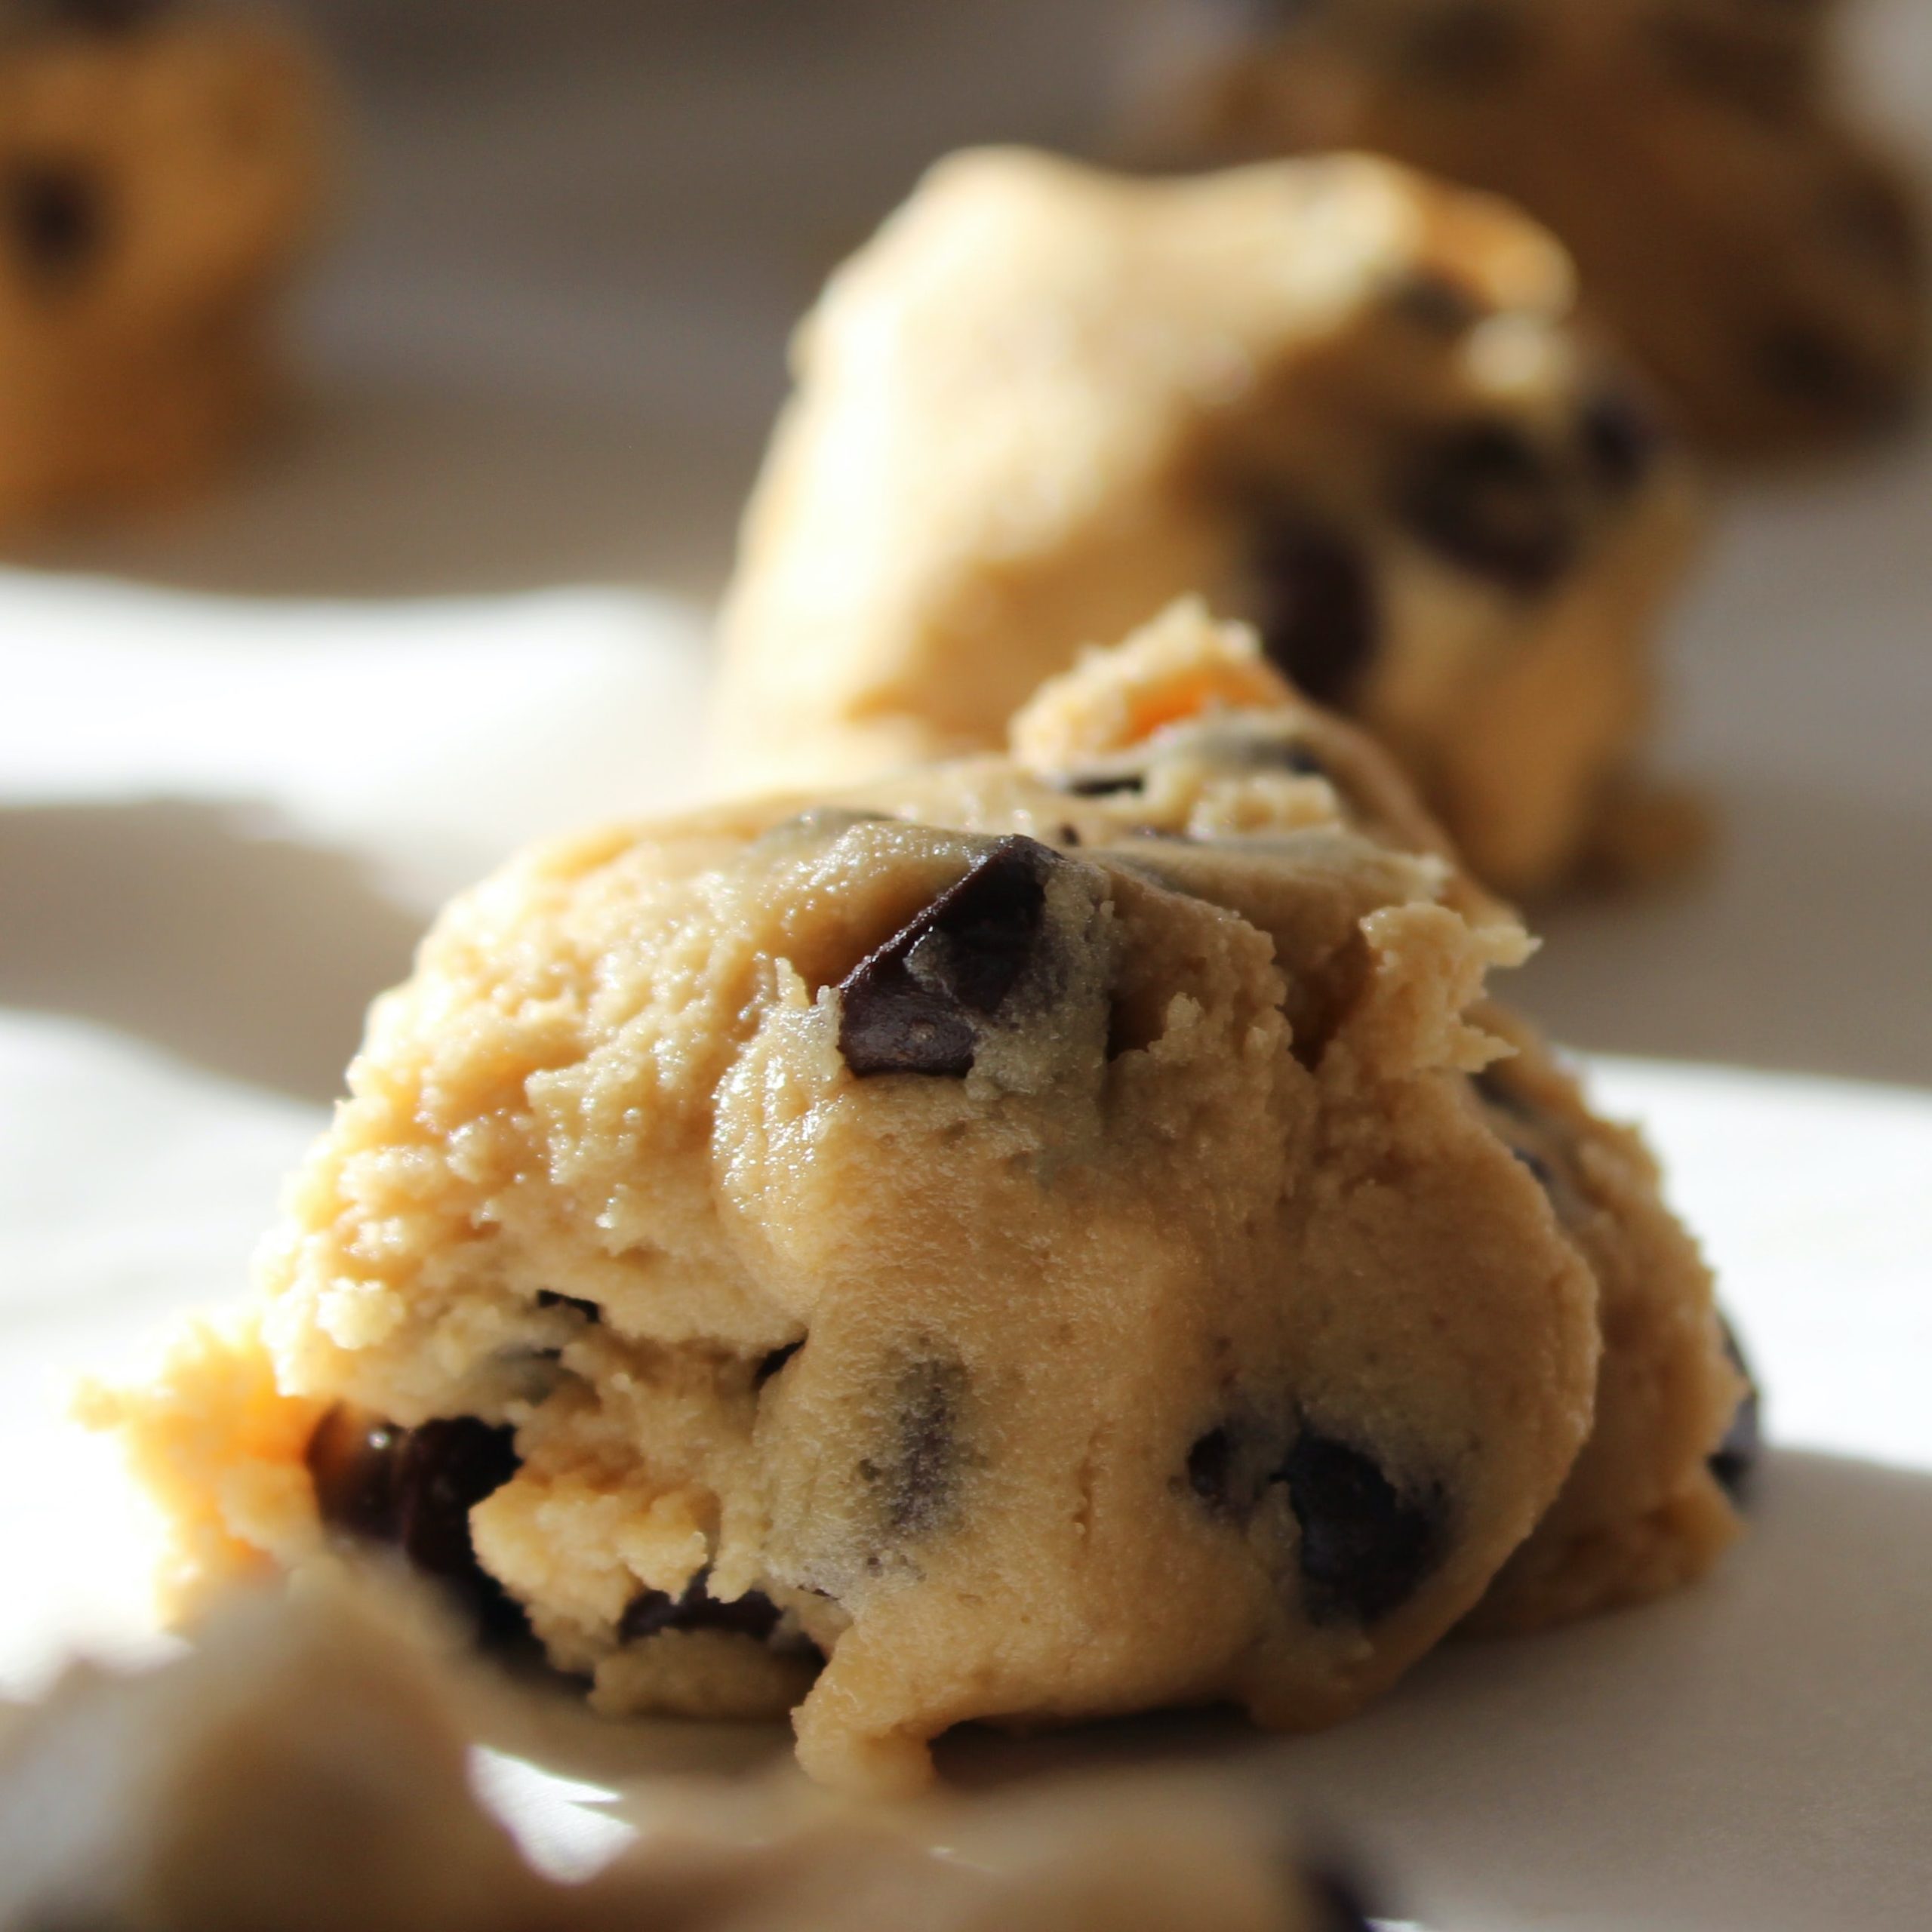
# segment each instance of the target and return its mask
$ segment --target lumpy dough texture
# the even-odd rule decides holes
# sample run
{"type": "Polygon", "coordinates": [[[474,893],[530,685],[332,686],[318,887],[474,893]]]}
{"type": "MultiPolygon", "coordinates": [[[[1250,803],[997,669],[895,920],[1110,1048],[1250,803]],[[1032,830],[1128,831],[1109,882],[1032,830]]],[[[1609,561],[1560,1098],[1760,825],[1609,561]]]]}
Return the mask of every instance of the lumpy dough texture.
{"type": "Polygon", "coordinates": [[[181,490],[215,469],[256,420],[272,386],[273,306],[315,225],[327,156],[321,88],[307,51],[282,28],[211,7],[128,0],[16,0],[0,5],[0,524],[25,523],[181,490]]]}
{"type": "Polygon", "coordinates": [[[804,1764],[822,1779],[875,1789],[921,1783],[930,1738],[969,1718],[1027,1725],[1225,1700],[1274,1727],[1322,1724],[1358,1708],[1472,1611],[1518,1628],[1663,1589],[1703,1570],[1735,1527],[1707,1464],[1740,1400],[1702,1270],[1633,1143],[1593,1121],[1532,1035],[1479,1005],[1486,970],[1525,955],[1521,927],[1460,873],[1388,761],[1354,731],[1296,699],[1244,633],[1185,607],[1049,687],[1016,723],[1013,753],[941,766],[821,801],[752,804],[538,849],[454,904],[425,944],[414,980],[378,1003],[336,1124],[295,1181],[254,1331],[192,1337],[153,1392],[97,1400],[99,1420],[122,1422],[184,1531],[177,1580],[192,1589],[266,1555],[300,1565],[332,1539],[395,1543],[501,1636],[522,1623],[605,1709],[794,1715],[804,1764]],[[294,1422],[277,1431],[254,1411],[263,1349],[294,1422]]]}
{"type": "Polygon", "coordinates": [[[1617,823],[1638,809],[1629,769],[1648,719],[1653,631],[1684,565],[1697,521],[1694,485],[1639,391],[1574,328],[1571,266],[1546,235],[1501,205],[1364,158],[1266,166],[1184,183],[1137,180],[1004,150],[947,161],[830,288],[795,349],[798,382],[750,511],[726,616],[720,740],[731,774],[746,783],[819,783],[1001,742],[1008,716],[1040,680],[1187,593],[1256,622],[1272,659],[1309,695],[1357,716],[1398,756],[1479,874],[1512,893],[1544,887],[1616,845],[1617,823]]]}
{"type": "Polygon", "coordinates": [[[1897,163],[1856,125],[1832,43],[1837,8],[1802,0],[1315,0],[1272,10],[1278,19],[1191,94],[1176,146],[1187,158],[1226,160],[1361,146],[1515,199],[1558,232],[1578,257],[1587,293],[1663,383],[1700,441],[1730,457],[1763,459],[1823,449],[1900,423],[1922,392],[1926,316],[1921,211],[1897,163]]]}
{"type": "Polygon", "coordinates": [[[562,1885],[537,1875],[469,1789],[466,1761],[475,1725],[461,1681],[398,1622],[398,1608],[331,1589],[279,1604],[266,1596],[235,1604],[196,1634],[195,1651],[156,1671],[124,1675],[82,1666],[0,1732],[0,1932],[109,1924],[163,1932],[1371,1932],[1362,1901],[1348,1882],[1293,1857],[1280,1826],[1235,1790],[1197,1779],[1094,1779],[1003,1799],[932,1804],[891,1815],[835,1810],[775,1786],[693,1783],[650,1794],[645,1839],[587,1883],[562,1885]]]}

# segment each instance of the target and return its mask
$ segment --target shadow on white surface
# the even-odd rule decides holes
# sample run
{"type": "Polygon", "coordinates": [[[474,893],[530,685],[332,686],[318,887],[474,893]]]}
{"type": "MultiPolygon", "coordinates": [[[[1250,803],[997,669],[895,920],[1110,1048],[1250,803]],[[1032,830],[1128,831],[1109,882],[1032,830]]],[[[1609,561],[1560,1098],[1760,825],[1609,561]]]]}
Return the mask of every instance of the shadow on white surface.
{"type": "Polygon", "coordinates": [[[278,835],[271,814],[239,805],[155,799],[140,802],[0,808],[0,905],[6,907],[6,944],[0,949],[0,1006],[48,1011],[106,1023],[216,1073],[325,1105],[337,1097],[371,995],[406,974],[422,917],[384,895],[366,861],[278,835]]]}
{"type": "Polygon", "coordinates": [[[1717,799],[1724,820],[1720,848],[1699,875],[1674,888],[1562,902],[1536,909],[1534,919],[1546,944],[1528,968],[1503,982],[1506,995],[1527,1007],[1567,1046],[1932,1086],[1932,931],[1922,896],[1932,874],[1932,814],[1767,778],[1729,785],[1717,799]]]}
{"type": "Polygon", "coordinates": [[[508,592],[565,584],[636,586],[690,595],[711,595],[728,570],[739,506],[749,486],[762,436],[731,438],[716,421],[679,422],[630,405],[600,406],[555,396],[521,399],[481,385],[467,389],[390,382],[331,384],[251,456],[243,470],[195,500],[14,550],[13,561],[38,568],[205,592],[288,598],[374,598],[508,592]]]}

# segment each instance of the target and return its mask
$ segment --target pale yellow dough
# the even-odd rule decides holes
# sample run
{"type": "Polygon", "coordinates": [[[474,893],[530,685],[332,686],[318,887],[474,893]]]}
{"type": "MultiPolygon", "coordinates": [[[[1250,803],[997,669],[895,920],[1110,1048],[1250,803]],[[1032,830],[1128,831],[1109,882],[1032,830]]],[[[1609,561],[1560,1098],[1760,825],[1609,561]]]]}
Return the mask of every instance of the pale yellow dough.
{"type": "Polygon", "coordinates": [[[0,529],[40,524],[131,501],[178,494],[217,471],[259,420],[275,386],[276,305],[317,228],[330,158],[325,91],[311,53],[288,29],[248,14],[184,3],[123,27],[0,25],[0,529]]]}
{"type": "Polygon", "coordinates": [[[1189,180],[1136,180],[1019,150],[951,158],[834,280],[795,343],[796,383],[749,513],[721,627],[726,657],[717,724],[724,769],[740,785],[817,786],[1001,743],[1008,717],[1042,678],[1189,592],[1261,623],[1272,652],[1303,689],[1354,714],[1396,753],[1478,874],[1508,892],[1533,891],[1614,853],[1651,706],[1653,638],[1689,557],[1698,521],[1693,481],[1629,375],[1577,323],[1571,263],[1549,235],[1502,204],[1361,156],[1261,166],[1189,180]]]}
{"type": "Polygon", "coordinates": [[[322,1541],[315,1494],[261,1466],[328,1412],[306,1457],[332,1527],[373,1521],[371,1484],[402,1482],[426,1547],[448,1547],[434,1497],[485,1469],[467,1523],[475,1556],[601,1707],[740,1715],[793,1706],[801,1761],[820,1779],[875,1792],[921,1784],[933,1737],[969,1718],[1026,1725],[1223,1700],[1286,1728],[1345,1717],[1470,1614],[1518,1629],[1654,1593],[1701,1572],[1736,1528],[1706,1463],[1738,1402],[1703,1270],[1634,1140],[1595,1121],[1521,1023],[1482,1003],[1485,974],[1526,955],[1521,927],[1462,874],[1386,757],[1280,681],[1247,633],[1185,607],[1047,688],[1015,723],[1014,753],[940,766],[825,800],[741,804],[663,826],[616,828],[529,852],[445,912],[406,986],[379,1001],[336,1123],[295,1182],[263,1272],[256,1339],[195,1334],[156,1390],[100,1398],[181,1525],[180,1574],[214,1585],[263,1552],[302,1568],[322,1541]],[[291,1416],[281,1432],[228,1418],[260,1389],[263,1350],[291,1416]]]}

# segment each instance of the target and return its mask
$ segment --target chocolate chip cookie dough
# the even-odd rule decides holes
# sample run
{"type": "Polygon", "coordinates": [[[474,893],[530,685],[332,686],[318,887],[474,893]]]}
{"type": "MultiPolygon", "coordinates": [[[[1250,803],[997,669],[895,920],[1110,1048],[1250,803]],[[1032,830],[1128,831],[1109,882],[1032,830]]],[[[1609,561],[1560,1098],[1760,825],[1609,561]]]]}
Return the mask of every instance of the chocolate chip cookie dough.
{"type": "Polygon", "coordinates": [[[0,528],[30,524],[113,503],[177,493],[217,469],[255,421],[272,386],[272,309],[317,223],[326,146],[320,85],[306,51],[287,31],[248,14],[181,0],[0,0],[0,528]]]}
{"type": "Polygon", "coordinates": [[[1312,697],[1355,715],[1397,754],[1480,875],[1506,891],[1529,892],[1629,844],[1622,829],[1645,811],[1629,769],[1651,709],[1652,637],[1686,562],[1697,522],[1693,484],[1638,388],[1576,328],[1571,265],[1546,234],[1503,206],[1366,158],[1278,164],[1187,182],[1142,182],[1019,151],[949,159],[834,281],[795,347],[798,381],[746,521],[738,577],[726,607],[720,739],[731,775],[744,784],[817,784],[999,743],[1007,717],[1041,679],[1190,592],[1258,623],[1272,660],[1312,697]]]}
{"type": "Polygon", "coordinates": [[[1512,198],[1552,227],[1577,255],[1587,294],[1663,384],[1699,440],[1735,458],[1772,459],[1826,449],[1898,424],[1921,396],[1926,351],[1925,256],[1921,208],[1897,162],[1858,124],[1833,47],[1836,8],[1745,0],[1314,0],[1266,10],[1255,38],[1211,72],[1181,111],[1171,148],[1189,163],[1367,147],[1512,198]]]}
{"type": "Polygon", "coordinates": [[[875,1791],[922,1783],[932,1737],[968,1719],[1032,1726],[1174,1704],[1229,1701],[1283,1728],[1327,1724],[1357,1709],[1471,1614],[1521,1628],[1663,1589],[1702,1571],[1736,1529],[1709,1462],[1740,1403],[1704,1272],[1635,1142],[1593,1120],[1532,1035],[1481,1002],[1485,976],[1529,949],[1516,920],[1467,880],[1389,761],[1355,731],[1296,698],[1247,633],[1185,607],[1047,688],[1015,723],[1011,752],[914,772],[827,799],[748,804],[539,848],[454,904],[426,943],[412,981],[379,1003],[337,1122],[294,1183],[248,1321],[191,1334],[152,1389],[95,1399],[95,1419],[122,1426],[177,1525],[177,1595],[341,1544],[398,1547],[503,1641],[529,1633],[608,1711],[794,1715],[802,1762],[820,1779],[875,1791]]]}
{"type": "Polygon", "coordinates": [[[460,1681],[383,1606],[331,1589],[282,1604],[263,1598],[232,1605],[198,1633],[192,1653],[155,1671],[124,1674],[78,1666],[0,1739],[0,1932],[105,1925],[162,1932],[1370,1932],[1356,1887],[1330,1871],[1300,1863],[1279,1825],[1232,1789],[1198,1778],[1093,1779],[1018,1795],[859,1815],[776,1788],[711,1783],[649,1794],[647,1837],[587,1882],[563,1885],[539,1875],[470,1791],[466,1761],[474,1726],[460,1681]]]}

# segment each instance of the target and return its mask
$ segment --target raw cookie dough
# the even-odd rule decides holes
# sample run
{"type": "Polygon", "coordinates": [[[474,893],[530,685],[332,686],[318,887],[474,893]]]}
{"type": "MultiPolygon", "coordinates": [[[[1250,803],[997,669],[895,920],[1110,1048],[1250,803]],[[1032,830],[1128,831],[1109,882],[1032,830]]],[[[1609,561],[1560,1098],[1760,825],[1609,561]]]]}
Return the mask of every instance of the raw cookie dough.
{"type": "Polygon", "coordinates": [[[115,503],[174,493],[217,469],[256,420],[272,386],[272,308],[316,225],[325,158],[321,90],[306,51],[287,30],[243,14],[160,0],[0,0],[0,528],[29,524],[115,503]]]}
{"type": "Polygon", "coordinates": [[[1577,330],[1571,265],[1545,233],[1503,206],[1366,158],[1277,164],[1188,182],[1139,181],[1019,151],[954,157],[835,280],[795,346],[798,381],[746,522],[739,574],[726,606],[720,738],[731,776],[745,785],[816,785],[1000,743],[1008,716],[1040,680],[1189,592],[1258,623],[1274,660],[1310,696],[1356,715],[1398,756],[1479,875],[1510,893],[1545,887],[1611,845],[1651,705],[1652,632],[1678,583],[1697,521],[1687,471],[1626,374],[1577,330]]]}
{"type": "Polygon", "coordinates": [[[228,1607],[183,1660],[137,1675],[78,1666],[0,1737],[0,1932],[108,1925],[151,1932],[1370,1932],[1366,1912],[1348,1881],[1293,1860],[1281,1829],[1232,1791],[1199,1780],[1093,1780],[1008,1798],[860,1817],[764,1789],[701,1785],[651,1793],[648,1836],[589,1883],[568,1886],[540,1878],[469,1789],[463,1704],[429,1655],[371,1606],[333,1590],[281,1604],[265,1598],[228,1607]]]}
{"type": "Polygon", "coordinates": [[[1745,459],[1786,457],[1839,445],[1900,423],[1921,394],[1926,343],[1924,255],[1920,208],[1898,163],[1857,125],[1834,52],[1835,7],[1752,0],[1311,0],[1285,7],[1190,94],[1173,148],[1191,163],[1363,146],[1510,197],[1555,229],[1577,255],[1587,294],[1668,389],[1697,438],[1718,452],[1745,459]]]}
{"type": "Polygon", "coordinates": [[[349,1539],[393,1544],[467,1598],[488,1631],[531,1626],[555,1666],[591,1678],[601,1709],[747,1715],[793,1708],[801,1761],[820,1779],[875,1791],[921,1784],[932,1737],[969,1718],[1032,1726],[1180,1703],[1233,1701],[1271,1727],[1326,1724],[1359,1707],[1477,1607],[1514,1552],[1527,1567],[1495,1614],[1521,1626],[1668,1587],[1712,1561],[1736,1523],[1706,1466],[1740,1401],[1702,1266],[1660,1204],[1641,1153],[1585,1114],[1534,1038],[1478,1004],[1487,969],[1526,955],[1521,928],[1458,871],[1391,764],[1359,734],[1295,698],[1244,632],[1186,607],[1048,688],[1015,724],[1013,753],[928,769],[824,801],[771,801],[540,848],[454,903],[425,943],[414,980],[378,1003],[337,1121],[294,1184],[251,1329],[192,1335],[153,1390],[97,1399],[180,1525],[177,1592],[349,1539]]]}

